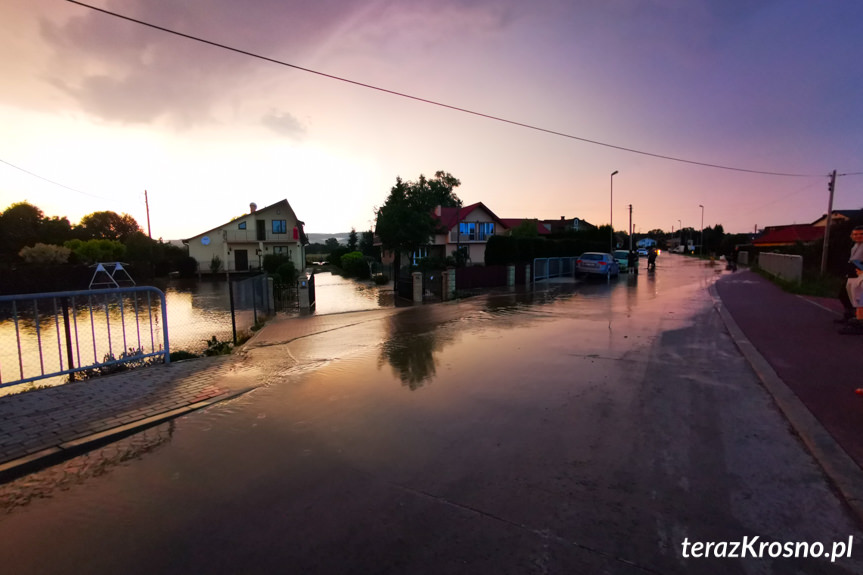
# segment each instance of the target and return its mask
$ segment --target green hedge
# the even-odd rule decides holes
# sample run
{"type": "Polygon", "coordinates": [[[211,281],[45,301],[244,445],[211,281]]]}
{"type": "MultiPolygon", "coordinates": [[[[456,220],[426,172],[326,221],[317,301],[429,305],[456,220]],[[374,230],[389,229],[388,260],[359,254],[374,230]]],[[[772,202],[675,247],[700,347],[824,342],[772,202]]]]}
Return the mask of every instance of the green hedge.
{"type": "Polygon", "coordinates": [[[369,267],[362,252],[354,251],[341,256],[340,262],[340,266],[346,276],[355,277],[362,279],[370,277],[369,267]]]}

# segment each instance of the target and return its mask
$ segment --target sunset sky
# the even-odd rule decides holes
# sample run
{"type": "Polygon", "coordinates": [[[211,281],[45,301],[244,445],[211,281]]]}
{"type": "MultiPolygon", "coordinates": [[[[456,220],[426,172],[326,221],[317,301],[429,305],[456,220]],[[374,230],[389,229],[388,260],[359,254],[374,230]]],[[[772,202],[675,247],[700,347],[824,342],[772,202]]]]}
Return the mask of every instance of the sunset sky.
{"type": "Polygon", "coordinates": [[[252,201],[262,208],[286,197],[309,232],[330,233],[369,229],[397,176],[412,180],[444,169],[463,182],[456,192],[466,204],[481,201],[500,217],[581,218],[598,225],[609,223],[610,175],[614,170],[614,225],[625,230],[631,203],[636,230],[700,227],[703,204],[705,226],[721,223],[730,232],[752,231],[757,226],[812,222],[827,210],[829,172],[839,172],[834,208],[863,208],[863,1],[633,0],[390,0],[297,2],[292,0],[91,0],[100,8],[295,66],[546,130],[540,131],[402,97],[183,38],[61,0],[2,0],[0,47],[0,209],[24,200],[75,223],[88,213],[105,210],[131,214],[147,231],[144,190],[148,191],[153,238],[185,239],[246,213],[252,201]]]}

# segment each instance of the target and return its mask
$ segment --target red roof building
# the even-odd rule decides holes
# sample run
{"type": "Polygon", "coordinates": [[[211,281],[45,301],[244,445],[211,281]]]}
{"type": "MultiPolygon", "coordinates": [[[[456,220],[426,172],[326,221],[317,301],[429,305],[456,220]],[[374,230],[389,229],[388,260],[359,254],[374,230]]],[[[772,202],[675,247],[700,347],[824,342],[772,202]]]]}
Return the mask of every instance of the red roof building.
{"type": "Polygon", "coordinates": [[[817,227],[810,224],[793,224],[795,225],[771,226],[766,227],[762,233],[756,238],[752,242],[754,246],[766,247],[792,245],[799,243],[812,243],[823,239],[825,227],[817,227]]]}

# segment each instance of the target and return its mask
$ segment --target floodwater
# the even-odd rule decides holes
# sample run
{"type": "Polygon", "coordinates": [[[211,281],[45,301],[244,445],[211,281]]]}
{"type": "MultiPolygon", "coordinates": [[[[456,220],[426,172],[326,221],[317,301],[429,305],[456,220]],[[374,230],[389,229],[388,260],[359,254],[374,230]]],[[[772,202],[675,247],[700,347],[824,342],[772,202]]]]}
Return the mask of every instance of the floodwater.
{"type": "MultiPolygon", "coordinates": [[[[136,324],[135,309],[130,301],[126,301],[123,311],[113,298],[109,304],[110,338],[105,317],[105,301],[95,301],[93,328],[86,300],[79,299],[79,310],[71,322],[74,360],[75,365],[98,363],[109,353],[115,357],[130,349],[142,349],[146,354],[163,349],[164,341],[161,324],[161,307],[156,297],[148,304],[144,297],[139,310],[140,323],[136,324]]],[[[233,333],[229,291],[225,281],[169,280],[155,285],[165,293],[171,351],[181,350],[199,354],[206,349],[208,340],[215,336],[219,341],[232,341],[233,333]]],[[[66,367],[65,337],[61,320],[57,325],[52,314],[43,308],[39,337],[42,343],[41,356],[34,321],[20,321],[21,337],[20,357],[14,322],[10,319],[0,322],[0,382],[26,377],[60,371],[66,367]]],[[[315,314],[320,315],[394,307],[392,284],[381,286],[358,282],[325,272],[316,275],[317,302],[315,314]]],[[[248,331],[255,323],[256,311],[237,307],[233,310],[237,333],[248,331]]],[[[36,385],[59,385],[66,382],[66,377],[56,377],[18,386],[0,388],[0,396],[36,385]]],[[[39,304],[47,307],[50,302],[39,304]]]]}
{"type": "Polygon", "coordinates": [[[679,553],[682,540],[723,541],[755,536],[777,541],[837,541],[861,534],[723,331],[706,289],[720,271],[673,255],[660,260],[657,272],[619,280],[541,286],[536,292],[507,293],[373,314],[285,344],[251,349],[266,385],[249,394],[159,426],[0,487],[0,554],[9,573],[785,573],[863,573],[860,558],[832,563],[812,559],[686,560],[679,553]]]}
{"type": "Polygon", "coordinates": [[[370,282],[362,282],[343,277],[329,272],[315,273],[315,280],[316,300],[315,313],[319,315],[369,310],[394,307],[394,295],[392,282],[382,286],[375,285],[370,282]]]}

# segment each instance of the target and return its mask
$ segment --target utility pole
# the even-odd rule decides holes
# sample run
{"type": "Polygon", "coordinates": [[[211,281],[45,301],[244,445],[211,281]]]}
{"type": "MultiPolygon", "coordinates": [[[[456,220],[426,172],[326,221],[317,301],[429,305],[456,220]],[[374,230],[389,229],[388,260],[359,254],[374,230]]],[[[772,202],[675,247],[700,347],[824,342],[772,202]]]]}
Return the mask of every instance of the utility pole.
{"type": "Polygon", "coordinates": [[[826,273],[826,269],[828,257],[829,241],[830,230],[832,223],[832,209],[834,196],[836,177],[836,170],[833,170],[830,176],[830,180],[828,184],[829,198],[827,216],[823,244],[821,267],[820,272],[822,276],[826,273]]]}
{"type": "Polygon", "coordinates": [[[629,243],[629,251],[631,252],[633,248],[633,236],[632,213],[633,208],[631,204],[629,206],[629,243]]]}
{"type": "Polygon", "coordinates": [[[148,231],[148,237],[152,240],[150,225],[149,207],[147,190],[145,190],[145,203],[147,219],[148,231]]]}

